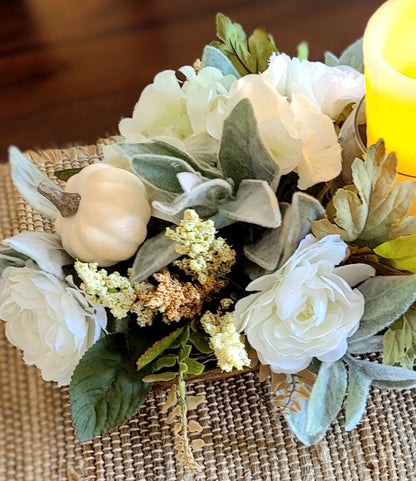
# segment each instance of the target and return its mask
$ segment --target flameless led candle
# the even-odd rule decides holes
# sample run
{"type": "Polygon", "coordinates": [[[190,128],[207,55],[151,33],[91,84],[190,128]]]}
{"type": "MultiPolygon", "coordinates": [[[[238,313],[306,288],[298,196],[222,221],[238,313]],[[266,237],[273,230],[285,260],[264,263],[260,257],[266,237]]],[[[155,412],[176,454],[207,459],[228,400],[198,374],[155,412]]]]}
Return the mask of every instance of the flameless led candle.
{"type": "MultiPolygon", "coordinates": [[[[366,84],[367,146],[373,145],[380,137],[384,139],[387,152],[396,151],[398,159],[398,172],[407,176],[416,177],[416,0],[389,0],[379,8],[371,18],[365,31],[363,43],[364,65],[366,84]]],[[[400,180],[416,180],[410,178],[400,180]]]]}

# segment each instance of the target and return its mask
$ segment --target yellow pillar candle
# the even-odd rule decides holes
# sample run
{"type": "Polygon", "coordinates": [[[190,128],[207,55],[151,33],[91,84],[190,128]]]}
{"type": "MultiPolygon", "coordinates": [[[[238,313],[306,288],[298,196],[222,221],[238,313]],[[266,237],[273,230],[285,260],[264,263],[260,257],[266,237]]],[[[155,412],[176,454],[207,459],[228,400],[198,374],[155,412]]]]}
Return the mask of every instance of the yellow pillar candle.
{"type": "Polygon", "coordinates": [[[387,151],[395,151],[398,158],[398,172],[404,175],[399,180],[416,180],[416,0],[389,0],[380,7],[371,18],[365,31],[363,42],[364,66],[366,91],[367,145],[372,145],[380,138],[384,139],[387,151]]]}

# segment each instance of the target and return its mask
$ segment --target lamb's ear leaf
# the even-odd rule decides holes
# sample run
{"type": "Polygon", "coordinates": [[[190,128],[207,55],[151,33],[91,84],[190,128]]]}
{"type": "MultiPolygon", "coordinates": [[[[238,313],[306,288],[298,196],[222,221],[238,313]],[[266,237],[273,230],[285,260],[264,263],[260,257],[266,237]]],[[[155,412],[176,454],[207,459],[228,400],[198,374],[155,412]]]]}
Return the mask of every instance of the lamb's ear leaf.
{"type": "Polygon", "coordinates": [[[306,429],[307,417],[308,406],[309,400],[305,399],[300,399],[299,401],[301,409],[296,412],[289,411],[284,414],[285,419],[289,426],[291,430],[300,442],[307,446],[313,445],[317,443],[324,437],[325,433],[324,431],[317,434],[312,435],[307,433],[306,429]]]}
{"type": "Polygon", "coordinates": [[[292,203],[289,205],[281,202],[280,206],[283,216],[282,225],[275,229],[271,229],[266,232],[257,243],[245,246],[244,251],[247,258],[254,262],[267,271],[274,271],[286,261],[294,252],[298,246],[300,241],[310,232],[311,226],[311,222],[324,217],[326,212],[317,199],[307,194],[300,192],[296,192],[292,198],[292,203]]]}
{"type": "Polygon", "coordinates": [[[359,370],[352,367],[349,371],[349,379],[348,392],[346,404],[346,424],[345,429],[349,431],[355,428],[360,421],[365,409],[368,396],[371,384],[371,379],[366,376],[359,370]]]}
{"type": "Polygon", "coordinates": [[[56,188],[60,188],[38,169],[30,160],[25,157],[17,147],[11,146],[9,149],[9,156],[11,167],[11,176],[14,184],[23,198],[36,210],[43,215],[53,220],[56,218],[58,212],[55,206],[41,194],[37,190],[39,184],[43,182],[56,188]]]}
{"type": "Polygon", "coordinates": [[[137,253],[132,266],[130,276],[131,283],[143,281],[162,268],[166,266],[178,258],[179,256],[175,249],[176,243],[167,237],[164,232],[146,240],[140,247],[137,253]]]}
{"type": "Polygon", "coordinates": [[[340,360],[333,363],[322,363],[309,399],[300,399],[299,401],[301,408],[298,412],[289,411],[285,414],[285,418],[296,437],[304,444],[308,446],[315,444],[323,438],[332,421],[333,421],[341,409],[347,386],[347,375],[344,363],[340,360]]]}
{"type": "Polygon", "coordinates": [[[213,46],[209,45],[204,48],[203,55],[201,61],[201,67],[208,67],[206,66],[214,67],[221,71],[225,75],[232,75],[238,79],[241,76],[227,56],[219,49],[213,46]]]}
{"type": "Polygon", "coordinates": [[[325,61],[326,65],[332,66],[347,65],[353,68],[362,73],[363,71],[363,49],[362,51],[363,38],[360,38],[344,50],[339,59],[335,55],[330,52],[325,52],[325,61]]]}
{"type": "Polygon", "coordinates": [[[74,261],[65,251],[58,236],[50,233],[33,231],[25,231],[3,241],[3,244],[7,246],[35,261],[41,269],[58,277],[65,277],[61,267],[70,264],[74,261]]]}
{"type": "Polygon", "coordinates": [[[261,180],[251,179],[247,179],[242,181],[236,195],[235,199],[228,199],[220,203],[218,211],[235,220],[259,225],[264,227],[275,228],[281,225],[281,214],[276,196],[267,182],[261,180]]]}
{"type": "Polygon", "coordinates": [[[348,342],[351,343],[365,339],[375,335],[390,325],[399,317],[406,312],[416,299],[416,274],[412,275],[394,276],[376,276],[369,279],[359,286],[358,288],[365,298],[365,309],[361,320],[359,329],[349,338],[348,342]]]}
{"type": "Polygon", "coordinates": [[[241,182],[246,179],[254,179],[263,180],[269,183],[273,191],[275,191],[280,179],[280,175],[279,168],[261,139],[257,126],[257,123],[252,105],[248,99],[242,99],[234,108],[228,117],[225,119],[222,138],[219,155],[219,166],[225,179],[232,178],[237,189],[241,182]]]}
{"type": "Polygon", "coordinates": [[[400,367],[383,365],[376,362],[359,360],[348,354],[342,358],[348,364],[349,372],[349,385],[346,412],[346,430],[352,430],[358,424],[364,412],[369,391],[371,385],[379,387],[394,389],[408,389],[416,386],[416,372],[411,370],[400,367]]]}
{"type": "Polygon", "coordinates": [[[107,335],[98,340],[83,356],[73,374],[70,389],[70,397],[72,416],[77,433],[81,442],[85,442],[100,434],[117,426],[130,419],[143,403],[149,392],[151,384],[143,382],[142,377],[148,373],[144,371],[138,372],[135,366],[131,361],[126,344],[126,338],[124,334],[119,333],[107,335]]]}
{"type": "Polygon", "coordinates": [[[153,159],[159,157],[170,159],[169,162],[175,162],[171,159],[179,159],[179,161],[183,161],[188,167],[183,170],[187,172],[190,168],[208,178],[215,178],[220,177],[219,171],[214,167],[205,162],[196,159],[186,152],[175,146],[166,142],[159,140],[153,140],[152,142],[138,143],[121,143],[115,144],[115,148],[131,161],[136,158],[141,159],[153,159]]]}
{"type": "Polygon", "coordinates": [[[341,409],[346,392],[347,386],[347,374],[344,362],[341,360],[334,362],[324,362],[322,363],[317,377],[313,386],[308,406],[307,415],[306,432],[311,436],[315,436],[327,431],[327,430],[338,414],[341,409]]]}

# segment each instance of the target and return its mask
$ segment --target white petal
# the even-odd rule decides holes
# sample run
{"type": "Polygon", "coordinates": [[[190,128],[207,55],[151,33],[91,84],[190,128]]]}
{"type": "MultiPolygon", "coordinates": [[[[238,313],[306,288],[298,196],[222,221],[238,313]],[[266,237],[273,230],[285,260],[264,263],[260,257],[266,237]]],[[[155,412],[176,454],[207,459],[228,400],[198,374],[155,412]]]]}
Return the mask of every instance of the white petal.
{"type": "Polygon", "coordinates": [[[360,264],[352,264],[341,266],[339,266],[334,269],[334,273],[342,278],[352,287],[366,280],[375,275],[375,269],[367,264],[360,264]]]}

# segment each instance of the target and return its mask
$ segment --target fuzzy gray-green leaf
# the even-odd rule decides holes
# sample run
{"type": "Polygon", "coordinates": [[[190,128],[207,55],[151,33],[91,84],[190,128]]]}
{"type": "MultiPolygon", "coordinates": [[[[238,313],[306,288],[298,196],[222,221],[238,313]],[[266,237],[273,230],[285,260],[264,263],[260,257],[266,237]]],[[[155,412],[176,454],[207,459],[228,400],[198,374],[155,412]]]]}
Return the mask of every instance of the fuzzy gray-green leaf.
{"type": "MultiPolygon", "coordinates": [[[[262,268],[266,272],[259,272],[259,275],[276,270],[281,254],[283,248],[283,244],[281,236],[282,234],[283,226],[281,225],[274,229],[268,229],[256,243],[251,244],[244,246],[244,254],[249,260],[262,268]]],[[[285,203],[279,203],[280,209],[282,217],[285,219],[286,214],[289,204],[285,203]]]]}
{"type": "Polygon", "coordinates": [[[311,393],[308,406],[307,415],[306,431],[308,435],[315,436],[326,431],[341,409],[345,395],[347,386],[347,374],[343,361],[340,360],[332,363],[322,363],[311,393]]]}
{"type": "Polygon", "coordinates": [[[207,45],[204,49],[203,54],[201,61],[201,67],[208,67],[206,66],[214,67],[221,71],[225,75],[232,75],[238,79],[241,76],[227,56],[219,49],[211,45],[207,45]]]}
{"type": "Polygon", "coordinates": [[[344,50],[339,59],[335,55],[330,52],[325,52],[325,63],[330,66],[339,66],[346,65],[351,67],[359,71],[359,72],[363,72],[363,58],[362,45],[364,39],[360,38],[344,50]]]}
{"type": "Polygon", "coordinates": [[[274,191],[276,189],[280,178],[279,169],[268,150],[264,145],[261,139],[257,128],[257,124],[252,105],[248,99],[243,99],[237,105],[226,119],[224,125],[222,138],[219,155],[219,166],[225,179],[232,178],[237,189],[243,180],[248,179],[256,179],[263,180],[269,183],[274,191]]]}
{"type": "Polygon", "coordinates": [[[361,320],[359,329],[349,338],[349,342],[355,342],[369,337],[375,335],[391,324],[400,316],[406,312],[412,303],[416,301],[416,275],[410,275],[406,276],[377,276],[369,279],[359,286],[358,288],[365,298],[365,309],[361,320]]]}
{"type": "Polygon", "coordinates": [[[63,277],[62,267],[73,262],[73,260],[64,250],[60,240],[57,235],[44,232],[30,231],[25,231],[3,241],[4,245],[8,246],[35,261],[41,269],[58,277],[63,277]]]}
{"type": "Polygon", "coordinates": [[[300,192],[296,192],[292,198],[292,205],[283,204],[279,205],[284,213],[282,225],[276,229],[268,230],[257,243],[249,245],[244,247],[244,252],[248,259],[257,264],[267,271],[274,271],[286,261],[294,252],[298,246],[300,241],[310,232],[312,222],[316,220],[321,219],[325,216],[325,210],[318,200],[307,194],[300,192]]]}
{"type": "Polygon", "coordinates": [[[28,159],[23,155],[17,147],[13,146],[9,148],[9,153],[11,168],[11,175],[14,183],[20,194],[32,207],[45,216],[51,219],[55,219],[58,212],[55,206],[41,194],[36,190],[41,182],[43,182],[56,188],[59,187],[45,175],[28,159]]]}
{"type": "Polygon", "coordinates": [[[375,336],[367,337],[363,339],[353,342],[349,342],[348,347],[348,353],[351,354],[358,354],[358,355],[371,353],[376,352],[383,352],[383,335],[377,335],[375,336]]]}
{"type": "Polygon", "coordinates": [[[325,435],[325,431],[323,431],[313,435],[309,434],[305,429],[307,421],[307,415],[309,399],[300,399],[299,401],[301,408],[299,412],[293,412],[289,411],[284,414],[285,419],[289,426],[291,430],[300,441],[307,446],[313,445],[319,442],[325,435]]]}
{"type": "Polygon", "coordinates": [[[164,232],[146,240],[140,247],[134,260],[130,275],[130,280],[132,283],[136,282],[140,282],[146,279],[159,270],[177,259],[179,256],[175,250],[176,243],[167,237],[164,232]]]}
{"type": "Polygon", "coordinates": [[[155,201],[153,203],[154,208],[166,216],[174,216],[182,212],[188,208],[194,208],[201,217],[206,217],[214,214],[218,212],[218,208],[220,201],[232,195],[232,186],[226,181],[222,179],[211,179],[197,185],[191,190],[180,195],[172,202],[166,203],[155,201]]]}
{"type": "Polygon", "coordinates": [[[349,372],[348,392],[346,404],[346,424],[345,429],[349,431],[355,428],[361,419],[365,409],[371,384],[371,380],[359,370],[351,366],[349,372]]]}
{"type": "Polygon", "coordinates": [[[390,366],[371,361],[365,361],[353,358],[353,357],[347,354],[343,358],[348,365],[350,369],[357,369],[364,375],[373,381],[382,382],[416,382],[416,371],[409,370],[398,366],[390,366]]]}
{"type": "Polygon", "coordinates": [[[261,180],[249,179],[244,179],[241,183],[236,195],[235,199],[223,201],[220,205],[219,211],[235,221],[240,221],[259,225],[264,227],[275,228],[281,224],[281,214],[276,196],[267,182],[261,180]]]}
{"type": "Polygon", "coordinates": [[[300,242],[311,230],[311,223],[316,220],[321,219],[325,216],[325,210],[318,200],[307,194],[300,192],[296,192],[293,196],[291,205],[286,213],[283,223],[282,238],[282,251],[278,264],[281,265],[292,255],[297,248],[300,242]]]}
{"type": "Polygon", "coordinates": [[[189,154],[170,144],[159,140],[155,140],[151,142],[137,143],[123,143],[115,144],[117,149],[127,158],[131,160],[136,158],[141,159],[145,159],[149,156],[158,156],[170,159],[179,159],[183,161],[192,169],[201,173],[204,177],[213,178],[220,177],[220,173],[215,167],[194,158],[189,154]]]}
{"type": "Polygon", "coordinates": [[[181,186],[177,178],[177,174],[181,172],[195,172],[189,165],[188,163],[176,157],[172,157],[155,154],[147,154],[145,155],[133,157],[132,166],[136,173],[148,182],[160,189],[173,193],[182,193],[183,191],[181,186]]]}

